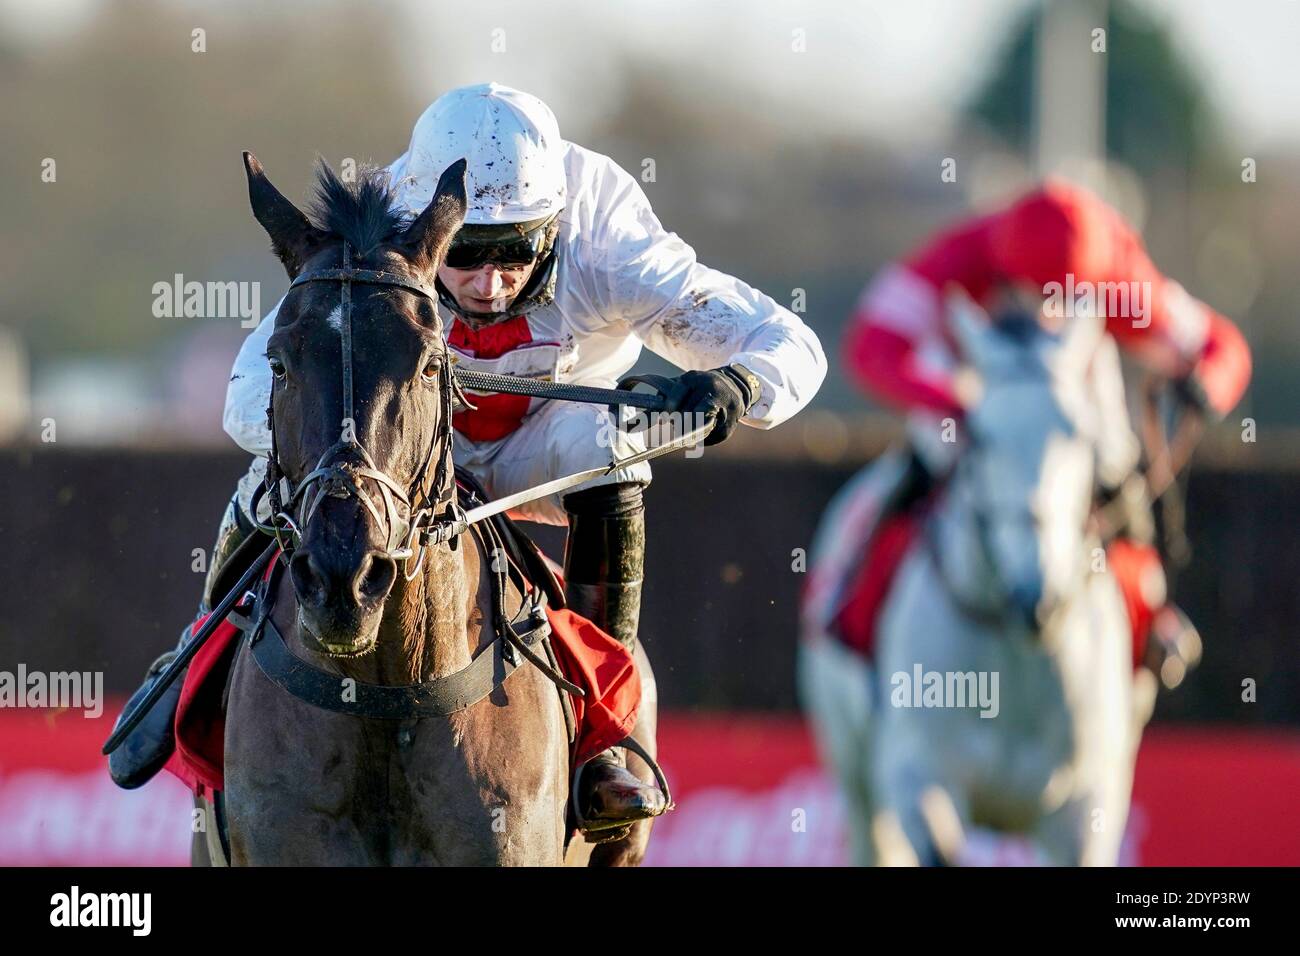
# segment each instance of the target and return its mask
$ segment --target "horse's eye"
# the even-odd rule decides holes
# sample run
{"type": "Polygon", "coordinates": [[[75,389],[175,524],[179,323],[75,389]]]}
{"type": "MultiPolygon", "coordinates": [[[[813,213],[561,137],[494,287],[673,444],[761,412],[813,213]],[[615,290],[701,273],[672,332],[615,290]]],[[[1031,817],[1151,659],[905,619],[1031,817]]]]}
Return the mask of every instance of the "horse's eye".
{"type": "Polygon", "coordinates": [[[286,373],[285,367],[282,361],[276,357],[269,357],[269,366],[274,377],[278,380],[283,380],[286,373]]]}
{"type": "Polygon", "coordinates": [[[436,356],[428,360],[422,371],[422,377],[427,382],[431,382],[437,379],[442,370],[442,362],[441,358],[436,356]]]}

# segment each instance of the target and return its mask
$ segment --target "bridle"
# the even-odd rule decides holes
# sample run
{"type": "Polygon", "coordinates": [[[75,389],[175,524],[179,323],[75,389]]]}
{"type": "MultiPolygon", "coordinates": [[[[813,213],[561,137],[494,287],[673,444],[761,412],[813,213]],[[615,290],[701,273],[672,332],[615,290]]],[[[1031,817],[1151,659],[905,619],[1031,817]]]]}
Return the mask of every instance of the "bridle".
{"type": "Polygon", "coordinates": [[[379,468],[355,435],[352,332],[352,283],[403,288],[437,305],[437,292],[417,279],[388,271],[353,268],[349,242],[343,241],[341,268],[324,268],[301,273],[290,283],[290,290],[314,282],[338,282],[341,286],[341,309],[343,424],[340,439],[321,456],[316,465],[290,492],[287,501],[281,502],[280,485],[284,474],[278,456],[272,399],[267,408],[271,442],[264,492],[271,507],[272,520],[261,529],[274,535],[286,556],[299,544],[305,528],[325,497],[357,498],[385,533],[384,556],[405,563],[404,576],[410,581],[419,573],[427,546],[454,541],[468,527],[459,504],[449,454],[440,455],[432,484],[434,499],[423,479],[436,452],[449,447],[453,408],[458,392],[440,328],[435,336],[441,352],[440,420],[416,475],[414,489],[406,490],[379,468]],[[367,481],[378,489],[378,498],[366,488],[367,481]]]}
{"type": "MultiPolygon", "coordinates": [[[[990,500],[996,501],[996,495],[991,492],[988,477],[979,467],[979,457],[988,446],[971,428],[967,428],[965,447],[945,480],[944,496],[951,497],[954,488],[966,489],[975,545],[982,559],[992,568],[997,568],[992,539],[994,523],[1006,513],[1020,516],[1022,508],[1006,509],[997,504],[989,505],[990,500]]],[[[981,597],[991,598],[991,603],[985,605],[971,598],[949,575],[943,558],[944,544],[939,538],[939,528],[932,512],[926,521],[922,540],[953,602],[970,618],[997,625],[1005,613],[1005,586],[994,570],[995,586],[1003,594],[981,593],[981,597]]],[[[998,379],[999,384],[1037,381],[1040,376],[1016,374],[998,379]]],[[[1091,494],[1095,496],[1097,489],[1097,470],[1094,462],[1091,494]]]]}
{"type": "MultiPolygon", "coordinates": [[[[507,614],[504,599],[508,577],[520,574],[515,562],[491,561],[491,611],[496,640],[461,670],[432,680],[396,686],[357,684],[355,698],[338,694],[337,674],[322,670],[292,654],[270,617],[277,571],[284,567],[324,497],[357,498],[386,531],[385,556],[407,563],[403,573],[409,582],[418,575],[428,546],[447,542],[455,549],[458,538],[472,523],[459,503],[455,470],[449,454],[454,404],[473,408],[455,379],[440,328],[435,330],[441,354],[440,419],[415,478],[415,488],[409,492],[379,468],[355,435],[353,377],[351,285],[357,283],[405,288],[436,304],[437,293],[416,279],[391,272],[352,268],[350,244],[343,242],[342,266],[301,273],[290,283],[290,289],[312,282],[340,282],[344,432],[281,503],[280,485],[285,476],[278,460],[273,407],[267,407],[271,441],[266,480],[251,504],[254,515],[264,494],[271,508],[271,524],[258,527],[275,536],[282,560],[273,561],[254,598],[256,620],[231,619],[247,633],[254,658],[268,678],[296,697],[321,708],[363,717],[401,719],[443,716],[473,704],[496,689],[524,659],[537,667],[559,688],[581,697],[585,691],[562,676],[549,645],[550,623],[545,614],[546,592],[522,579],[516,581],[525,598],[515,621],[507,614]],[[432,495],[422,480],[439,449],[443,449],[436,466],[432,495]],[[367,481],[378,489],[378,498],[366,488],[367,481]],[[531,648],[537,643],[549,660],[531,648]]],[[[509,554],[495,526],[485,521],[474,536],[485,554],[509,554]]]]}

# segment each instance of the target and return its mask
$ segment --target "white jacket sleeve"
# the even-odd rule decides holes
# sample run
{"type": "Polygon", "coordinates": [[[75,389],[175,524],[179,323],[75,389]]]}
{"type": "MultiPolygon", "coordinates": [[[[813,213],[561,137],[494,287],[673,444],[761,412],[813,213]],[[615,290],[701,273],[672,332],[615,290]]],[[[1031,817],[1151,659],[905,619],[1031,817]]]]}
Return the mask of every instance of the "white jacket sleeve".
{"type": "Polygon", "coordinates": [[[270,403],[272,377],[266,354],[267,343],[273,332],[281,299],[243,343],[234,364],[228,386],[222,425],[228,435],[241,447],[252,454],[265,457],[270,452],[271,436],[267,421],[267,413],[270,403]]]}
{"type": "Polygon", "coordinates": [[[793,416],[813,398],[826,376],[827,362],[817,335],[793,313],[744,282],[698,263],[694,250],[676,235],[664,230],[637,181],[611,162],[600,191],[591,254],[599,274],[590,285],[606,319],[624,321],[649,349],[683,369],[710,369],[737,362],[755,373],[762,383],[761,396],[742,421],[757,428],[770,428],[793,416]]]}

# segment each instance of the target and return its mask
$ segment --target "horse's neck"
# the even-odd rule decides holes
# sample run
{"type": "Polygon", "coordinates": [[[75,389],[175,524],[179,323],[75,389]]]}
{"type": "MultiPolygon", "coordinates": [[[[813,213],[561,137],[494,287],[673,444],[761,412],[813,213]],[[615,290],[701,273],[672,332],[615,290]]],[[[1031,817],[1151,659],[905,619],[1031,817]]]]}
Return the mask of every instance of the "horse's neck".
{"type": "MultiPolygon", "coordinates": [[[[463,534],[456,540],[456,548],[447,543],[426,547],[420,573],[409,582],[401,571],[405,563],[399,563],[398,580],[386,601],[374,657],[374,666],[384,683],[401,684],[431,680],[459,670],[468,664],[477,641],[478,628],[471,634],[470,614],[477,602],[479,563],[472,532],[463,534]]],[[[440,471],[454,481],[449,448],[440,471]]]]}
{"type": "Polygon", "coordinates": [[[470,610],[476,600],[477,582],[471,582],[466,553],[474,550],[469,534],[463,536],[456,550],[445,544],[428,548],[421,573],[409,583],[401,576],[386,604],[376,650],[377,664],[385,674],[394,674],[393,684],[428,680],[457,671],[469,663],[471,650],[468,633],[470,610]]]}

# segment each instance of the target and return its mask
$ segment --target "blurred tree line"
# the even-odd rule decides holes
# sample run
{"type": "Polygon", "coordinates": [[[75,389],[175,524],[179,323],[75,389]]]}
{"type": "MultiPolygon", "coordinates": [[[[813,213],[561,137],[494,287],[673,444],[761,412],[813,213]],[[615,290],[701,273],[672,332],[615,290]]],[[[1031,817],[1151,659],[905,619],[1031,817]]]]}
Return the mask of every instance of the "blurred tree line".
{"type": "MultiPolygon", "coordinates": [[[[1268,420],[1293,424],[1300,420],[1300,403],[1291,370],[1300,354],[1300,338],[1290,318],[1300,286],[1282,251],[1293,245],[1300,195],[1291,185],[1300,166],[1292,155],[1259,156],[1252,145],[1234,140],[1202,76],[1178,50],[1166,28],[1131,0],[1108,0],[1105,22],[1105,143],[1108,160],[1136,173],[1144,194],[1144,238],[1157,266],[1242,326],[1254,349],[1255,379],[1239,414],[1260,410],[1268,420]],[[1243,164],[1253,160],[1255,181],[1243,182],[1243,164]]],[[[1034,79],[1037,68],[1035,42],[1046,2],[1027,8],[982,86],[972,96],[966,109],[971,121],[1026,156],[1032,152],[1034,79]]]]}
{"type": "MultiPolygon", "coordinates": [[[[0,38],[0,190],[0,322],[19,331],[37,370],[74,354],[165,356],[199,322],[220,322],[231,358],[243,333],[236,320],[158,319],[151,314],[152,286],[179,273],[198,281],[260,280],[265,311],[286,283],[248,209],[239,151],[251,147],[287,196],[302,200],[315,156],[386,163],[404,149],[414,120],[440,89],[416,89],[395,55],[395,18],[357,15],[348,5],[320,8],[311,16],[266,5],[253,23],[215,7],[203,11],[207,52],[191,52],[194,12],[152,0],[105,3],[82,31],[36,48],[0,38]],[[47,156],[57,162],[57,182],[41,182],[41,163],[47,156]]],[[[626,96],[613,115],[585,126],[566,123],[564,102],[552,102],[567,136],[617,159],[636,176],[652,157],[655,177],[643,185],[667,227],[682,234],[709,264],[737,273],[788,305],[803,288],[809,322],[821,333],[834,370],[817,403],[846,411],[864,407],[835,362],[841,328],[862,285],[881,265],[989,195],[972,181],[1026,182],[1033,13],[1012,32],[1006,49],[990,51],[988,81],[955,108],[960,118],[938,146],[831,130],[802,115],[777,114],[745,94],[744,79],[717,68],[703,75],[665,52],[628,54],[626,96]],[[943,157],[956,156],[970,173],[954,184],[939,181],[943,157]]],[[[1270,419],[1300,418],[1292,366],[1300,347],[1290,316],[1300,277],[1289,262],[1300,201],[1292,186],[1300,161],[1227,142],[1193,70],[1174,49],[1161,28],[1116,0],[1109,23],[1107,139],[1116,157],[1140,176],[1147,198],[1146,233],[1155,261],[1195,292],[1243,323],[1259,357],[1254,402],[1270,419]],[[1259,182],[1243,185],[1238,164],[1245,155],[1259,160],[1259,182]]]]}

